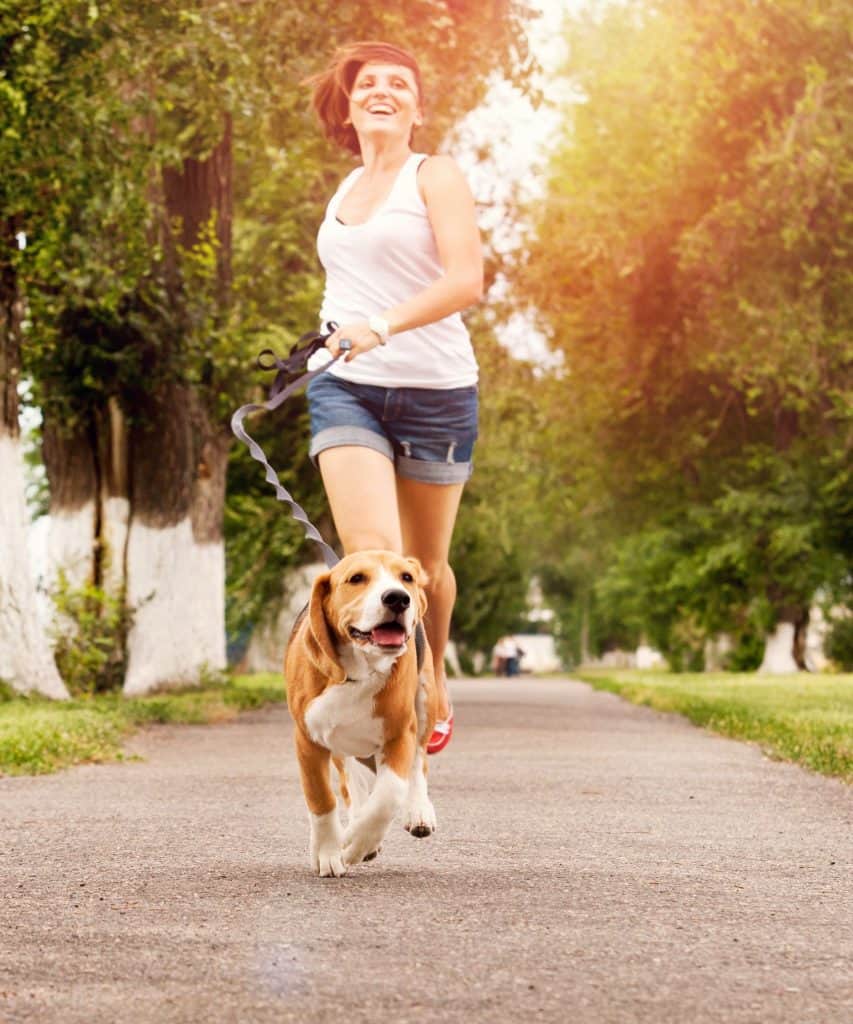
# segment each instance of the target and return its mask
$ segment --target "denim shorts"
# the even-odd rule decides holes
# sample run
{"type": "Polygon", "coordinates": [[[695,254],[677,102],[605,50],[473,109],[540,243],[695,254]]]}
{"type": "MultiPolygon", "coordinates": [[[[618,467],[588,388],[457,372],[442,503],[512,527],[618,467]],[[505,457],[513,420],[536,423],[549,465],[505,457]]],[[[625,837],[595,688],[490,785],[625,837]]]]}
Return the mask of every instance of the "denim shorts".
{"type": "Polygon", "coordinates": [[[312,379],[307,390],[312,439],[309,453],[316,466],[317,456],[328,448],[351,445],[371,448],[387,456],[394,463],[396,475],[428,483],[447,484],[465,483],[471,475],[473,446],[477,437],[478,389],[474,386],[453,389],[391,388],[348,382],[325,372],[312,379]]]}

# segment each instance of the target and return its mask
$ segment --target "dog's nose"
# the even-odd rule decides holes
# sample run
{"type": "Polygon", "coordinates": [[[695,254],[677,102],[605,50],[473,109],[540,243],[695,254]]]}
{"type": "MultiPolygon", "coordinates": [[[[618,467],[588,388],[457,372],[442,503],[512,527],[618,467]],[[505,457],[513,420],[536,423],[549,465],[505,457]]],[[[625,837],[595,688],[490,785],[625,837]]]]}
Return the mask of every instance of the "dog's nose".
{"type": "Polygon", "coordinates": [[[382,594],[381,600],[383,605],[387,607],[395,613],[399,613],[407,609],[411,602],[410,596],[406,591],[394,589],[395,590],[389,590],[382,594]]]}

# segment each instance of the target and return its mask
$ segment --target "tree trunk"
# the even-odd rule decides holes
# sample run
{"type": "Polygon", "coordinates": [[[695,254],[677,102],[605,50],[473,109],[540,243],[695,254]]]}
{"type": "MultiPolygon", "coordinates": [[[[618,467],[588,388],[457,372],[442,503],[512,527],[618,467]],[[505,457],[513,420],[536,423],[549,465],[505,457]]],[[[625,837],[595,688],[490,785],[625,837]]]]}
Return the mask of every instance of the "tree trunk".
{"type": "Polygon", "coordinates": [[[77,422],[72,428],[58,420],[48,402],[44,411],[42,455],[50,487],[50,525],[48,549],[48,586],[53,588],[60,573],[64,574],[71,586],[76,588],[89,583],[98,583],[95,553],[99,529],[98,478],[94,424],[77,422]]]}
{"type": "Polygon", "coordinates": [[[127,466],[127,425],[117,399],[111,396],[103,407],[90,410],[87,420],[72,429],[58,422],[48,404],[43,429],[43,457],[50,485],[51,499],[50,512],[51,522],[49,548],[50,574],[54,581],[61,570],[73,587],[93,584],[118,597],[124,588],[124,564],[127,536],[129,505],[127,466]]]}
{"type": "MultiPolygon", "coordinates": [[[[132,429],[130,451],[132,507],[127,552],[127,600],[134,616],[128,640],[128,664],[124,693],[139,694],[159,688],[199,683],[207,672],[221,671],[226,665],[225,610],[225,562],[222,526],[227,460],[231,439],[226,429],[212,421],[201,393],[174,382],[153,395],[132,429]]],[[[232,208],[231,120],[225,117],[223,139],[205,160],[185,159],[181,168],[164,168],[163,189],[168,223],[179,222],[179,241],[186,249],[196,243],[213,218],[217,239],[217,302],[223,310],[229,300],[232,208]]]]}
{"type": "Polygon", "coordinates": [[[590,663],[592,659],[589,642],[589,633],[590,601],[588,593],[584,593],[582,601],[580,632],[580,665],[586,665],[590,663]]]}
{"type": "Polygon", "coordinates": [[[128,664],[124,692],[130,695],[158,689],[198,683],[208,671],[221,671],[226,665],[224,614],[225,561],[222,520],[229,439],[222,429],[211,425],[196,396],[187,388],[177,385],[152,398],[149,414],[140,418],[131,435],[131,481],[133,500],[127,555],[127,601],[134,615],[128,641],[128,664]]]}
{"type": "MultiPolygon", "coordinates": [[[[28,518],[25,499],[25,482],[18,416],[18,386],[20,371],[20,330],[21,306],[14,269],[4,258],[0,250],[0,480],[3,484],[0,488],[0,678],[19,692],[36,691],[50,698],[67,699],[68,693],[58,673],[37,609],[36,591],[28,551],[28,518]]],[[[0,245],[5,251],[16,243],[13,224],[5,222],[0,245]]]]}
{"type": "Polygon", "coordinates": [[[787,608],[782,611],[774,631],[766,640],[763,659],[758,672],[770,674],[789,674],[807,669],[805,644],[809,619],[809,608],[787,608]]]}
{"type": "MultiPolygon", "coordinates": [[[[130,617],[127,636],[116,637],[126,666],[124,691],[127,695],[198,683],[209,673],[226,667],[225,616],[225,564],[222,522],[230,433],[212,420],[202,392],[179,380],[183,341],[178,330],[175,338],[150,338],[146,381],[106,398],[81,414],[72,429],[45,411],[44,456],[51,487],[51,563],[54,576],[62,568],[73,586],[92,583],[125,602],[130,617]]],[[[230,283],[231,219],[231,128],[226,117],[222,141],[205,160],[186,159],[181,168],[163,169],[164,246],[174,325],[180,325],[187,304],[180,275],[180,247],[190,248],[213,222],[218,242],[214,305],[224,312],[230,283]]],[[[203,381],[209,368],[201,367],[198,375],[203,381]]]]}

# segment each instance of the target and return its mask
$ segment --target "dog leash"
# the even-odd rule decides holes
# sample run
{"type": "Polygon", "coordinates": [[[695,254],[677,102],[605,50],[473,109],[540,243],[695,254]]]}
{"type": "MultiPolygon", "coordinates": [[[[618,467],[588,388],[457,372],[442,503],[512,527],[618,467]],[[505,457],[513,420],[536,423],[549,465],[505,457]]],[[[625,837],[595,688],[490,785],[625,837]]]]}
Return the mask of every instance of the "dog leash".
{"type": "MultiPolygon", "coordinates": [[[[292,517],[302,525],[305,535],[319,546],[327,567],[331,569],[340,561],[339,556],[324,540],[303,509],[283,486],[261,447],[248,433],[243,425],[244,418],[258,411],[272,412],[284,403],[290,396],[326,370],[352,347],[349,339],[342,339],[339,353],[323,366],[305,373],[288,383],[287,378],[303,369],[312,355],[325,346],[325,342],[338,327],[334,320],[324,324],[325,332],[308,332],[302,335],[286,359],[279,359],[270,348],[260,352],[255,363],[263,371],[278,371],[271,387],[268,401],[261,403],[249,403],[236,410],[231,419],[231,428],[236,437],[246,444],[252,457],[264,467],[266,480],[274,487],[277,499],[289,505],[292,517]],[[263,361],[268,355],[272,361],[263,361]]],[[[419,672],[423,664],[425,653],[425,635],[422,623],[418,621],[415,632],[416,661],[419,672]]]]}
{"type": "Polygon", "coordinates": [[[287,383],[288,378],[304,369],[310,357],[325,345],[326,340],[339,326],[330,320],[324,326],[326,333],[315,331],[303,334],[286,359],[279,359],[271,349],[265,349],[257,356],[257,366],[264,371],[278,370],[270,390],[269,400],[262,403],[249,403],[236,410],[231,419],[231,428],[236,437],[247,446],[252,457],[264,467],[266,480],[273,486],[278,500],[290,506],[292,517],[302,525],[305,535],[318,545],[328,568],[334,567],[340,559],[336,552],[326,543],[303,509],[283,486],[261,447],[248,433],[243,424],[246,417],[257,411],[272,412],[280,406],[294,393],[309,383],[313,378],[326,371],[351,345],[347,339],[342,340],[340,353],[320,368],[303,373],[294,380],[287,383]],[[272,357],[269,362],[264,357],[272,357]]]}

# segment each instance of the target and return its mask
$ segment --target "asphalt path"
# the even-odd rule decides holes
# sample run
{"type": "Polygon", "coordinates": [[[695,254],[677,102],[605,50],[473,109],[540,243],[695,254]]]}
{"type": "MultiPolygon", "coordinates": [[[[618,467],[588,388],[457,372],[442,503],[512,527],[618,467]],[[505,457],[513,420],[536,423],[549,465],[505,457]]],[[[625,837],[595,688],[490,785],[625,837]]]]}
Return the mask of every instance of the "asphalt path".
{"type": "Polygon", "coordinates": [[[318,879],[307,868],[307,824],[284,707],[246,714],[233,723],[207,727],[156,727],[136,736],[128,748],[141,760],[75,769],[47,778],[0,778],[0,1022],[111,1022],[475,1022],[727,1022],[840,1024],[853,1019],[853,914],[851,858],[852,792],[842,784],[766,758],[756,747],[711,736],[678,718],[635,707],[574,681],[521,679],[455,682],[456,736],[445,752],[431,761],[431,789],[439,820],[437,835],[417,841],[395,825],[378,859],[338,879],[318,879]]]}

